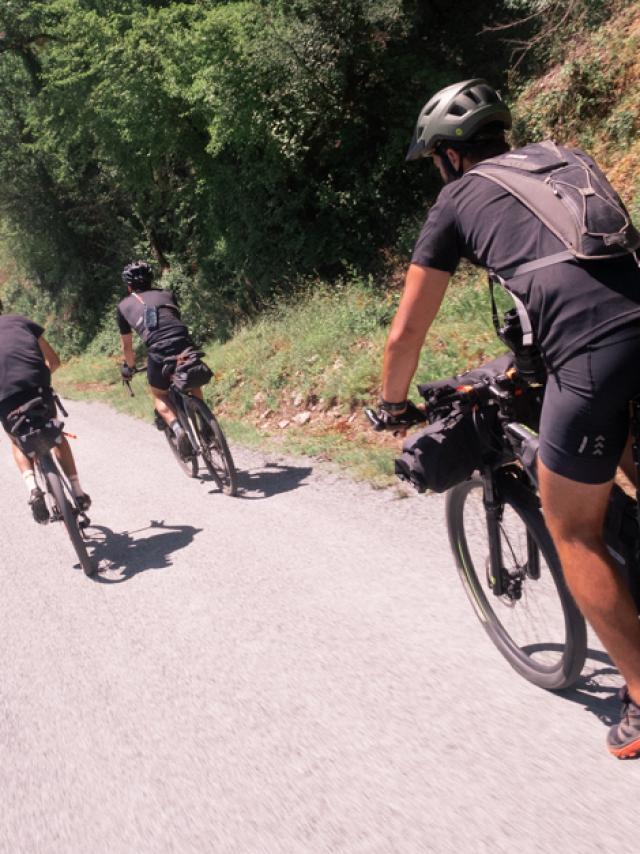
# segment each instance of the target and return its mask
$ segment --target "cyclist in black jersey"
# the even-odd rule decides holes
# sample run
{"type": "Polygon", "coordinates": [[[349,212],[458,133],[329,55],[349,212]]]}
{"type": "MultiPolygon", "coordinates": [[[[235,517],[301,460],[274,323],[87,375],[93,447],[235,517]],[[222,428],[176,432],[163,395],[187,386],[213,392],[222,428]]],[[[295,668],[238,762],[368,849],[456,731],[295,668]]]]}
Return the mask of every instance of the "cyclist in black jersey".
{"type": "MultiPolygon", "coordinates": [[[[34,398],[41,397],[45,403],[52,419],[57,414],[51,386],[51,375],[60,365],[60,358],[44,337],[43,327],[21,315],[8,314],[0,316],[0,422],[7,432],[7,418],[10,413],[34,398]]],[[[45,523],[50,519],[43,491],[36,485],[33,462],[20,449],[11,436],[12,452],[29,494],[28,502],[34,518],[39,523],[45,523]]],[[[74,459],[67,439],[63,436],[60,444],[53,449],[70,483],[71,489],[80,509],[84,511],[89,510],[91,499],[81,488],[74,459]]]]}
{"type": "MultiPolygon", "coordinates": [[[[132,378],[135,362],[132,335],[134,329],[147,347],[147,376],[156,411],[160,419],[170,426],[175,435],[180,453],[186,457],[193,451],[188,437],[179,422],[168,395],[170,380],[163,373],[163,361],[169,357],[176,356],[189,347],[194,346],[186,326],[181,319],[175,292],[153,288],[153,271],[145,261],[135,261],[125,266],[122,275],[123,282],[127,286],[128,294],[119,304],[117,310],[117,322],[121,337],[124,360],[121,370],[124,379],[132,378]]],[[[201,388],[190,389],[191,394],[202,398],[201,388]]]]}
{"type": "MultiPolygon", "coordinates": [[[[515,277],[508,283],[527,314],[548,373],[541,419],[538,470],[543,511],[575,601],[594,628],[627,682],[622,722],[609,730],[608,748],[620,757],[640,747],[640,625],[636,608],[605,547],[601,532],[617,464],[634,479],[629,437],[629,400],[640,392],[640,270],[632,254],[604,260],[580,261],[574,258],[515,277]]],[[[503,187],[468,172],[477,163],[510,151],[504,134],[512,125],[507,106],[484,80],[476,79],[448,86],[432,97],[421,111],[407,160],[431,157],[445,184],[431,209],[416,244],[401,300],[386,343],[380,415],[391,425],[400,425],[407,410],[407,393],[426,334],[443,300],[450,278],[462,257],[487,269],[516,268],[567,248],[531,210],[503,187]]]]}

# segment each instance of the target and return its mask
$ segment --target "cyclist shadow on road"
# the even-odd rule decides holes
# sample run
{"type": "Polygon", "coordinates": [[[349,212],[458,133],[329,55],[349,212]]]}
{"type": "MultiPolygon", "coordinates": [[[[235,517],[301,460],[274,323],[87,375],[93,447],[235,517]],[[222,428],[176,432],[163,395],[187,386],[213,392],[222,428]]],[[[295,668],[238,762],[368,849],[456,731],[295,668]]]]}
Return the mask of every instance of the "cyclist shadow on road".
{"type": "Polygon", "coordinates": [[[239,488],[238,497],[250,500],[262,500],[278,494],[293,490],[305,485],[305,481],[313,471],[312,466],[296,466],[282,465],[275,463],[267,463],[258,470],[238,471],[238,484],[239,488]]]}
{"type": "Polygon", "coordinates": [[[172,565],[171,554],[189,546],[195,536],[203,530],[189,525],[171,525],[152,520],[148,527],[129,532],[115,532],[103,525],[92,525],[87,531],[89,536],[88,543],[93,560],[99,565],[99,571],[92,577],[95,581],[105,584],[121,583],[146,570],[167,568],[172,565]],[[152,531],[150,535],[133,537],[147,531],[152,531]],[[115,571],[119,574],[111,575],[115,571]]]}
{"type": "Polygon", "coordinates": [[[595,715],[604,724],[608,726],[619,721],[620,707],[621,703],[617,696],[622,680],[618,670],[605,652],[588,648],[587,653],[587,662],[584,673],[571,688],[559,692],[559,696],[574,703],[584,706],[585,710],[595,715]]]}

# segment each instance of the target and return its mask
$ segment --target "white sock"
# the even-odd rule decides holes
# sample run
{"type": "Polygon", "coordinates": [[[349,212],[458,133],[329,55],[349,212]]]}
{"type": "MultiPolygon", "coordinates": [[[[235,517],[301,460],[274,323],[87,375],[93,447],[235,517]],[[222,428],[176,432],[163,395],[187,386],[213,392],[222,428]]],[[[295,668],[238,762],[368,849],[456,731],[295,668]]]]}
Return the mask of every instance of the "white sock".
{"type": "Polygon", "coordinates": [[[80,485],[78,474],[70,477],[69,480],[73,496],[77,498],[85,494],[80,485]]]}
{"type": "Polygon", "coordinates": [[[21,473],[26,487],[29,494],[37,485],[35,479],[35,475],[33,469],[29,469],[21,473]]]}

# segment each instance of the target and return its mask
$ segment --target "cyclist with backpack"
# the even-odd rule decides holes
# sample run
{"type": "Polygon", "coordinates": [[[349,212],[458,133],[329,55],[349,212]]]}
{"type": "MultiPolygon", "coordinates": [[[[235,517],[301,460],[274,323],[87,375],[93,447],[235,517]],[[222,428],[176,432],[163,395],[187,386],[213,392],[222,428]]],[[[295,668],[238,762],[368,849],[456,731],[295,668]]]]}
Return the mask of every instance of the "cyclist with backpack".
{"type": "MultiPolygon", "coordinates": [[[[21,315],[9,314],[0,316],[0,423],[11,438],[13,456],[29,494],[28,503],[35,521],[44,525],[50,518],[43,491],[36,484],[33,461],[22,452],[8,430],[8,420],[11,413],[28,402],[38,397],[42,398],[50,418],[56,418],[56,408],[51,387],[51,375],[60,365],[59,356],[45,339],[43,327],[21,315]]],[[[91,505],[91,500],[81,487],[73,455],[67,439],[63,436],[60,444],[55,446],[54,451],[68,479],[79,509],[85,513],[91,505]]]]}
{"type": "Polygon", "coordinates": [[[461,257],[490,271],[492,280],[506,287],[515,302],[522,329],[521,346],[538,347],[548,374],[541,417],[538,471],[541,505],[574,599],[598,635],[627,683],[621,694],[623,709],[621,722],[610,729],[607,748],[620,758],[640,753],[640,621],[630,593],[607,552],[601,533],[617,464],[632,478],[636,474],[631,455],[629,400],[640,393],[640,272],[633,253],[640,247],[640,236],[604,175],[585,153],[546,142],[511,150],[504,136],[512,122],[508,107],[484,80],[474,79],[449,86],[435,94],[421,110],[407,160],[432,159],[445,183],[419,235],[406,277],[404,290],[385,348],[380,416],[393,430],[415,419],[407,394],[425,339],[461,257]]]}
{"type": "MultiPolygon", "coordinates": [[[[147,348],[147,378],[154,401],[157,426],[162,427],[166,423],[174,433],[180,454],[187,458],[192,452],[191,442],[180,424],[169,397],[170,377],[163,369],[165,360],[173,356],[178,356],[189,348],[194,348],[188,329],[181,319],[176,296],[173,292],[152,287],[154,275],[151,267],[145,261],[133,261],[123,268],[122,279],[127,288],[128,294],[117,306],[117,321],[120,334],[124,359],[121,369],[122,379],[129,380],[133,376],[135,365],[132,330],[137,331],[147,348]]],[[[192,388],[190,393],[202,398],[201,388],[192,388]]]]}

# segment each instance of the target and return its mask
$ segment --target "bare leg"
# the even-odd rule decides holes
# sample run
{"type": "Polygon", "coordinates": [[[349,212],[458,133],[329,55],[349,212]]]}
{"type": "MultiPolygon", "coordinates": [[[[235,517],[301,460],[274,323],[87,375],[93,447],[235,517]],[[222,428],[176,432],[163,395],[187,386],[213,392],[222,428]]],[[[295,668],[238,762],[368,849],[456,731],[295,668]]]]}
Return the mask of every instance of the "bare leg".
{"type": "Polygon", "coordinates": [[[12,451],[14,460],[18,467],[19,471],[23,474],[28,471],[33,471],[33,462],[22,452],[13,439],[12,440],[12,451]]]}
{"type": "Polygon", "coordinates": [[[551,533],[563,567],[565,578],[578,606],[597,634],[627,683],[629,692],[635,702],[640,702],[640,623],[637,610],[627,587],[614,565],[605,547],[602,532],[612,481],[599,485],[582,484],[553,473],[539,459],[538,468],[542,505],[546,523],[551,533]]]}
{"type": "Polygon", "coordinates": [[[165,423],[169,425],[178,418],[176,412],[170,401],[168,390],[162,390],[149,385],[149,388],[154,400],[155,409],[165,422],[165,423]]]}
{"type": "Polygon", "coordinates": [[[77,471],[73,455],[67,439],[63,435],[61,445],[54,446],[53,451],[63,470],[68,478],[75,477],[77,476],[77,471]]]}

